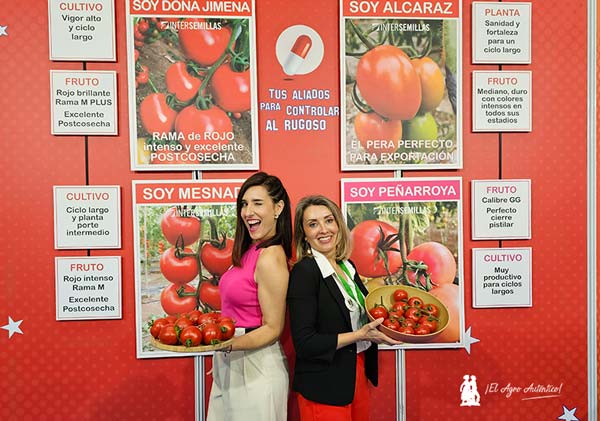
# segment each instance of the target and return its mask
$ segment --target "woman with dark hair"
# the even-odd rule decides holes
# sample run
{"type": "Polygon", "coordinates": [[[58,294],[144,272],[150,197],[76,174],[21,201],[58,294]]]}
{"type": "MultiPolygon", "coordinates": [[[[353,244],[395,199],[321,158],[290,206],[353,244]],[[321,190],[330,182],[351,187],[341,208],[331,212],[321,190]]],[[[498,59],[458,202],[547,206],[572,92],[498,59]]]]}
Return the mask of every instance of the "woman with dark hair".
{"type": "Polygon", "coordinates": [[[287,299],[289,307],[292,337],[296,354],[293,387],[297,393],[301,421],[358,420],[368,420],[369,401],[368,380],[376,387],[378,377],[377,344],[382,343],[393,345],[399,343],[376,329],[383,318],[368,323],[364,301],[367,291],[348,257],[351,251],[350,235],[339,207],[325,196],[309,196],[300,200],[296,208],[294,224],[294,241],[298,260],[291,272],[287,299]]]}
{"type": "Polygon", "coordinates": [[[237,221],[232,259],[234,265],[222,276],[219,284],[222,314],[236,320],[236,333],[229,348],[213,356],[213,383],[209,402],[208,421],[261,420],[287,420],[287,406],[289,379],[286,359],[278,339],[284,326],[288,280],[288,262],[291,257],[292,232],[290,202],[287,192],[278,178],[260,171],[244,181],[237,198],[237,221]]]}

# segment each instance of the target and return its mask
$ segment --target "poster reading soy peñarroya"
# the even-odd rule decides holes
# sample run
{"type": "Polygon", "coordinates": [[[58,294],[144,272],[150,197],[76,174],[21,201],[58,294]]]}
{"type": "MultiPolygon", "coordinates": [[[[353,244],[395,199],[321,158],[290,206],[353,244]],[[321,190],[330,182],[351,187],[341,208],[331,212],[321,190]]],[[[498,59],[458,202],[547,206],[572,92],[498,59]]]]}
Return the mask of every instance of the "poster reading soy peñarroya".
{"type": "Polygon", "coordinates": [[[136,346],[138,358],[169,357],[186,356],[205,353],[204,348],[217,346],[227,340],[224,336],[228,332],[233,334],[234,322],[227,324],[220,313],[221,305],[218,284],[221,276],[232,264],[233,239],[236,222],[236,197],[243,180],[220,180],[182,181],[133,181],[133,205],[136,295],[136,346]]]}
{"type": "Polygon", "coordinates": [[[389,178],[385,179],[342,179],[342,208],[351,232],[353,250],[350,257],[369,292],[365,302],[371,320],[381,317],[385,319],[380,328],[385,333],[404,343],[393,348],[446,348],[463,346],[464,318],[464,289],[462,243],[462,183],[460,178],[389,178]]]}
{"type": "Polygon", "coordinates": [[[341,96],[342,123],[341,138],[341,161],[343,170],[420,169],[454,169],[462,167],[461,104],[461,5],[459,1],[407,1],[391,0],[383,1],[341,0],[340,8],[341,96]]]}
{"type": "Polygon", "coordinates": [[[256,93],[255,14],[253,0],[212,1],[208,0],[128,0],[127,18],[131,169],[139,170],[237,170],[258,168],[258,139],[256,93]]]}

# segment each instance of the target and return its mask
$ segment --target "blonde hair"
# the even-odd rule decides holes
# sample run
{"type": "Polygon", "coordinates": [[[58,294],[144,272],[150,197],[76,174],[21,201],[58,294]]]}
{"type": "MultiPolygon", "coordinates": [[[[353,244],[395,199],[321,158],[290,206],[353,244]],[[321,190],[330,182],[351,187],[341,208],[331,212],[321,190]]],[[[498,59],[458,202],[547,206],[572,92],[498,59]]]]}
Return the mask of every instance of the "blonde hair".
{"type": "Polygon", "coordinates": [[[311,206],[324,206],[330,210],[338,226],[339,230],[337,236],[335,251],[335,260],[339,261],[348,259],[351,253],[352,248],[350,236],[350,232],[343,218],[342,212],[336,203],[324,196],[320,195],[310,195],[302,198],[297,205],[295,210],[294,225],[294,243],[296,250],[296,257],[297,261],[307,256],[312,256],[311,248],[305,237],[303,222],[304,213],[307,208],[311,206]]]}

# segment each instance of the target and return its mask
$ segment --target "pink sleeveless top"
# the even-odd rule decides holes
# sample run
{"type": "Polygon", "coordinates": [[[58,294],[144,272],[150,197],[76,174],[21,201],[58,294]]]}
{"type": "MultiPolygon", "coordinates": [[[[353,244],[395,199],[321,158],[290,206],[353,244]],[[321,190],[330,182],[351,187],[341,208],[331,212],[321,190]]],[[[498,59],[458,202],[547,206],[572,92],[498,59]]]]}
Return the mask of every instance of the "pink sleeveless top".
{"type": "Polygon", "coordinates": [[[232,266],[221,278],[219,282],[219,289],[221,297],[221,311],[223,315],[234,319],[237,327],[258,327],[262,325],[262,314],[259,303],[258,296],[258,287],[254,277],[255,270],[258,258],[262,249],[257,249],[255,245],[251,245],[249,249],[243,255],[241,261],[241,267],[232,266]]]}

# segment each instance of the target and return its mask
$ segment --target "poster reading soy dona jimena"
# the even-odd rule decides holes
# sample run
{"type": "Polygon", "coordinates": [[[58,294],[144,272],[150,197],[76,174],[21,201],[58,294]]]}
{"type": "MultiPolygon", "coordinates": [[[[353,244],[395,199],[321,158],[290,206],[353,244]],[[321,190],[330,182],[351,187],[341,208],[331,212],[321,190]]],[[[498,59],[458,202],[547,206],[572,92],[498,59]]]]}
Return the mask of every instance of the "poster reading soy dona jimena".
{"type": "Polygon", "coordinates": [[[205,0],[128,0],[127,18],[131,169],[136,170],[235,170],[258,168],[258,139],[256,93],[255,14],[253,0],[235,0],[224,2],[205,0]]]}
{"type": "Polygon", "coordinates": [[[461,32],[460,28],[461,6],[459,0],[447,1],[381,1],[341,0],[340,12],[341,92],[342,125],[341,136],[341,161],[343,170],[420,169],[454,169],[462,167],[461,102],[461,32]]]}
{"type": "Polygon", "coordinates": [[[342,207],[351,235],[353,250],[350,257],[369,292],[366,298],[369,319],[385,318],[380,329],[387,334],[403,342],[398,348],[446,348],[463,346],[464,318],[464,293],[462,231],[462,183],[460,178],[389,178],[385,179],[342,179],[342,207]]]}
{"type": "MultiPolygon", "coordinates": [[[[221,319],[221,304],[218,286],[220,278],[231,265],[236,216],[236,197],[242,182],[238,180],[170,181],[133,181],[133,204],[136,299],[136,342],[138,358],[189,356],[211,350],[229,338],[224,336],[226,330],[219,326],[221,319]],[[185,331],[190,325],[196,328],[185,331]]],[[[230,332],[234,326],[229,325],[230,332]]]]}

